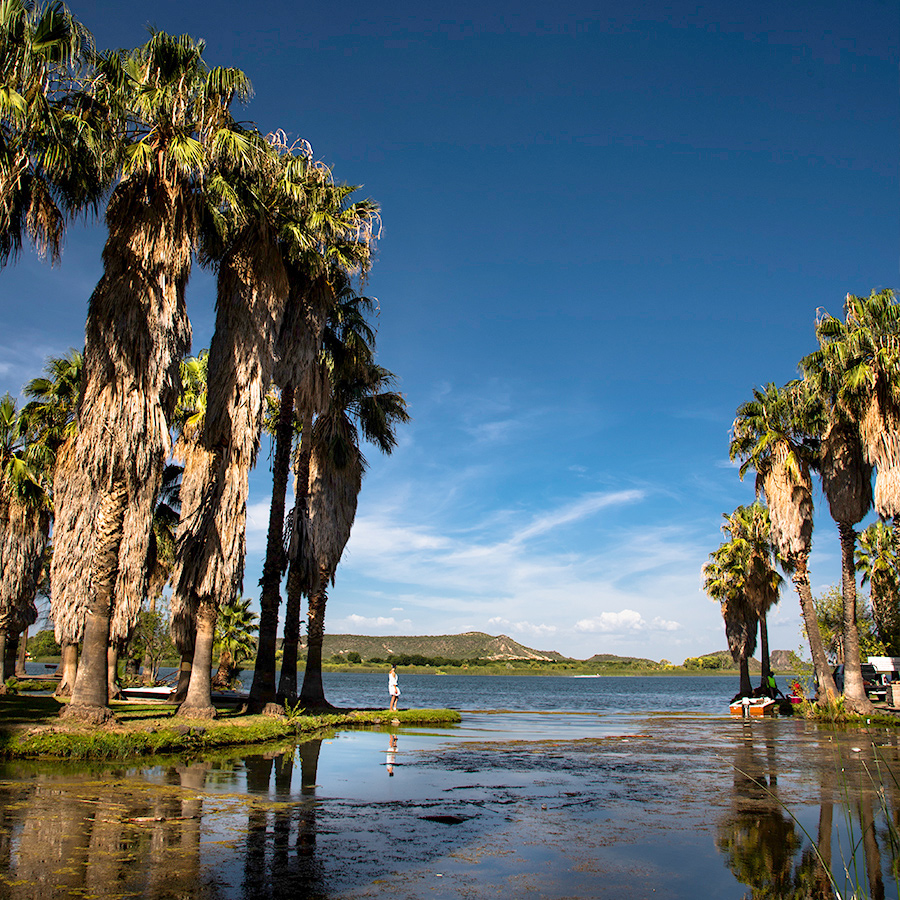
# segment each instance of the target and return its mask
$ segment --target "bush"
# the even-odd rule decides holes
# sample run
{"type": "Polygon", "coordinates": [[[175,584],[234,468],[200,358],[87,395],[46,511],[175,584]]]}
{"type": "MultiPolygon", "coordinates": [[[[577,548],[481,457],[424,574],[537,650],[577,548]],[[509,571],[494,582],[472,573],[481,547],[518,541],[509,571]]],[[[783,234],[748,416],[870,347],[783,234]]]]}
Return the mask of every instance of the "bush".
{"type": "Polygon", "coordinates": [[[33,658],[56,657],[61,655],[61,646],[56,642],[53,630],[41,630],[27,640],[27,650],[33,658]]]}

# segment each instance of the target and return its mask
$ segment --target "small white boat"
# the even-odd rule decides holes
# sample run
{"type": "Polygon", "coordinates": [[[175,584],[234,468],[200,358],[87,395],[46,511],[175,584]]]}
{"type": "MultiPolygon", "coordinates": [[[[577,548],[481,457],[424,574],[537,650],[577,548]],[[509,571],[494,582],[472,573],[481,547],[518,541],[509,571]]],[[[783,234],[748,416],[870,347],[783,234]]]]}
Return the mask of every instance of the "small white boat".
{"type": "Polygon", "coordinates": [[[152,686],[145,686],[121,688],[121,693],[122,699],[129,700],[151,700],[164,701],[169,700],[174,692],[174,687],[171,685],[156,685],[152,686]]]}

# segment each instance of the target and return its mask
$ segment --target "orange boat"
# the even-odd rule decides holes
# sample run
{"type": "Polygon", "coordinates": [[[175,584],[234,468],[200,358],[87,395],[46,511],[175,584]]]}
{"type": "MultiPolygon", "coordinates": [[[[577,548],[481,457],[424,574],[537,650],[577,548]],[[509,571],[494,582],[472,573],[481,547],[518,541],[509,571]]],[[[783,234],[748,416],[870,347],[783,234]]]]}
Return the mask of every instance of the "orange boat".
{"type": "Polygon", "coordinates": [[[730,711],[732,716],[748,717],[753,718],[759,717],[774,716],[776,708],[776,701],[770,698],[745,698],[742,700],[736,701],[730,704],[730,711]]]}

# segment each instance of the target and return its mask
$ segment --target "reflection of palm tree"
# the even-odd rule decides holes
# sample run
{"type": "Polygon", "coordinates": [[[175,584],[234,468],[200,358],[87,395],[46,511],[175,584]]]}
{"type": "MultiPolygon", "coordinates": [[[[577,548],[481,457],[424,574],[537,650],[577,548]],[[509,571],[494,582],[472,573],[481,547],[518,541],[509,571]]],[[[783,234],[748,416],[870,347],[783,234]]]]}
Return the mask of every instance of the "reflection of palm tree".
{"type": "Polygon", "coordinates": [[[726,864],[740,882],[752,887],[752,898],[786,898],[792,895],[792,864],[801,842],[793,819],[784,812],[775,795],[777,780],[773,754],[769,757],[768,772],[754,746],[756,729],[743,728],[741,743],[736,747],[733,765],[734,773],[734,792],[732,796],[732,809],[719,824],[716,845],[726,858],[726,864]]]}

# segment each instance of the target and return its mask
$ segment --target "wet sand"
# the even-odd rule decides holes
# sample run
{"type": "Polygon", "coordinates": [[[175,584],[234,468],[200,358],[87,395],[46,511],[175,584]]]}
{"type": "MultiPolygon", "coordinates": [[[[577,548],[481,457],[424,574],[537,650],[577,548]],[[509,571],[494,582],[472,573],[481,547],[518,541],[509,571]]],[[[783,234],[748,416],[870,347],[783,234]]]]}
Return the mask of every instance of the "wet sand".
{"type": "Polygon", "coordinates": [[[62,771],[24,764],[1,771],[0,897],[71,897],[104,888],[105,896],[221,898],[484,898],[518,896],[549,898],[742,898],[765,888],[773,896],[831,896],[817,851],[839,868],[852,858],[851,876],[877,895],[898,896],[891,872],[897,854],[885,816],[900,816],[898,735],[885,731],[834,733],[794,718],[747,722],[720,716],[493,713],[466,713],[459,728],[398,730],[341,732],[333,740],[302,745],[293,753],[159,767],[143,773],[126,770],[62,771]]]}

